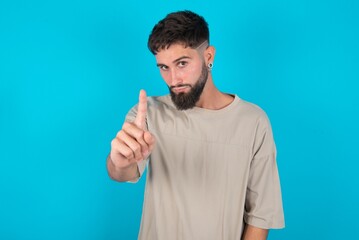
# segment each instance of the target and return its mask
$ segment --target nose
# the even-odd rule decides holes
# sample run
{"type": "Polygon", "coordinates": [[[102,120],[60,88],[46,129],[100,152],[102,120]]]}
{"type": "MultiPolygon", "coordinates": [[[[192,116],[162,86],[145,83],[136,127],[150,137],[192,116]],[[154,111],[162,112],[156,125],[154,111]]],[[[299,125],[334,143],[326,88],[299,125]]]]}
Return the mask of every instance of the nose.
{"type": "Polygon", "coordinates": [[[174,68],[172,69],[171,70],[171,84],[172,86],[176,86],[178,84],[182,83],[182,79],[181,79],[179,71],[175,68],[174,68]]]}

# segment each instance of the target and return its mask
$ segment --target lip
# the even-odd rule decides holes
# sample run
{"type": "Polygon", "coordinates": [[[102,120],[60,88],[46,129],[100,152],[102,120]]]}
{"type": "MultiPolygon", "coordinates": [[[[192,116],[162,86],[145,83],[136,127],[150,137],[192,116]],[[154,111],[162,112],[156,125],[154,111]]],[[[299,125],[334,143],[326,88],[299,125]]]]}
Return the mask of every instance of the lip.
{"type": "Polygon", "coordinates": [[[176,93],[179,93],[186,92],[188,88],[189,89],[191,87],[188,86],[180,86],[176,87],[172,87],[172,91],[176,93]]]}

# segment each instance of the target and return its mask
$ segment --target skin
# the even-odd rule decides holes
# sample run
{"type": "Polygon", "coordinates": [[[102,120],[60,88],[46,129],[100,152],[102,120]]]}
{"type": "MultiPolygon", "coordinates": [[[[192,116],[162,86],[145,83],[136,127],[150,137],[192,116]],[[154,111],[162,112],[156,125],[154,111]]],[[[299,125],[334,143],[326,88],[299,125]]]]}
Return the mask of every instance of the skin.
{"type": "MultiPolygon", "coordinates": [[[[124,123],[121,129],[111,143],[111,150],[107,162],[107,166],[108,172],[111,178],[119,182],[134,180],[139,177],[139,173],[136,162],[146,159],[151,153],[155,145],[155,138],[146,128],[145,122],[147,111],[147,100],[145,91],[141,90],[139,96],[138,113],[134,122],[130,123],[124,123]]],[[[159,51],[155,56],[160,73],[166,84],[171,87],[173,92],[178,93],[183,92],[187,93],[200,77],[203,64],[213,63],[215,55],[215,47],[204,45],[197,49],[187,48],[180,44],[172,44],[170,47],[159,51]]],[[[219,91],[214,84],[211,73],[209,70],[208,79],[199,100],[196,104],[196,107],[213,110],[217,110],[225,107],[233,101],[233,97],[219,91]]],[[[268,230],[246,225],[242,239],[245,240],[264,240],[267,238],[268,230]]]]}
{"type": "Polygon", "coordinates": [[[267,229],[263,229],[252,226],[247,224],[245,227],[242,238],[242,240],[266,240],[268,235],[269,230],[267,229]]]}
{"type": "Polygon", "coordinates": [[[146,130],[146,123],[145,125],[147,110],[147,99],[145,91],[141,90],[139,96],[138,112],[134,122],[131,123],[125,122],[121,129],[111,143],[111,151],[108,157],[107,163],[107,167],[109,175],[112,179],[120,182],[134,180],[138,178],[139,174],[137,166],[137,162],[147,158],[152,151],[155,145],[155,139],[151,133],[146,130]]]}
{"type": "MultiPolygon", "coordinates": [[[[173,44],[167,49],[159,51],[156,56],[157,66],[159,67],[161,75],[167,85],[176,87],[171,90],[176,93],[183,92],[187,93],[190,89],[190,87],[180,87],[176,88],[177,85],[186,84],[194,85],[200,76],[203,62],[207,67],[208,63],[213,63],[215,54],[215,48],[212,46],[206,47],[199,49],[186,48],[181,44],[173,44]]],[[[198,107],[207,109],[216,110],[223,108],[228,105],[233,101],[233,97],[220,92],[214,85],[211,72],[209,72],[207,82],[200,98],[196,105],[198,107]]]]}

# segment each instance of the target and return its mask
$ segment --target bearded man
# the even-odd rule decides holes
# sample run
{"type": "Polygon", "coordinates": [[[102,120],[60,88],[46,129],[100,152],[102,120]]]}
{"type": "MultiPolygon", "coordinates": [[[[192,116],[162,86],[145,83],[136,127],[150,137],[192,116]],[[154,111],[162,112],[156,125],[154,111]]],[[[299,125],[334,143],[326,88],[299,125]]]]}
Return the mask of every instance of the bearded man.
{"type": "Polygon", "coordinates": [[[264,111],[254,104],[244,101],[234,93],[223,93],[215,86],[211,72],[215,57],[215,48],[209,44],[209,34],[208,25],[204,18],[190,11],[181,11],[169,14],[154,27],[149,37],[148,46],[155,57],[161,75],[169,89],[170,95],[155,97],[147,97],[144,90],[140,90],[139,103],[129,111],[123,126],[111,143],[111,151],[107,160],[107,166],[110,177],[118,181],[136,182],[142,175],[146,167],[148,168],[141,226],[138,238],[149,240],[171,240],[178,239],[211,240],[227,239],[262,240],[267,238],[269,228],[284,228],[284,219],[279,178],[276,161],[276,150],[270,123],[264,111]]]}

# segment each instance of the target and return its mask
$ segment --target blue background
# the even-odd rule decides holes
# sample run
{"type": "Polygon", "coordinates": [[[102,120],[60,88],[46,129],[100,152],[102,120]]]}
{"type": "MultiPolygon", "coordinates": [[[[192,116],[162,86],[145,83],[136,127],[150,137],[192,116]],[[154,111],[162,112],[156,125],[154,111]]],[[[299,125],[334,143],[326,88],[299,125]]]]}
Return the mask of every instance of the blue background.
{"type": "Polygon", "coordinates": [[[304,0],[180,1],[92,1],[74,0],[52,1],[0,0],[0,239],[136,239],[140,223],[145,177],[136,185],[112,182],[107,176],[105,160],[110,148],[110,141],[121,127],[127,110],[136,103],[139,89],[146,89],[149,95],[164,95],[168,91],[155,66],[155,60],[147,48],[147,38],[154,24],[171,11],[190,9],[204,16],[209,23],[212,43],[217,50],[213,73],[215,82],[222,91],[236,93],[242,98],[260,105],[270,117],[278,150],[278,165],[281,178],[286,224],[285,230],[272,230],[268,239],[353,239],[359,234],[357,217],[359,213],[358,141],[359,21],[359,0],[304,0]]]}

